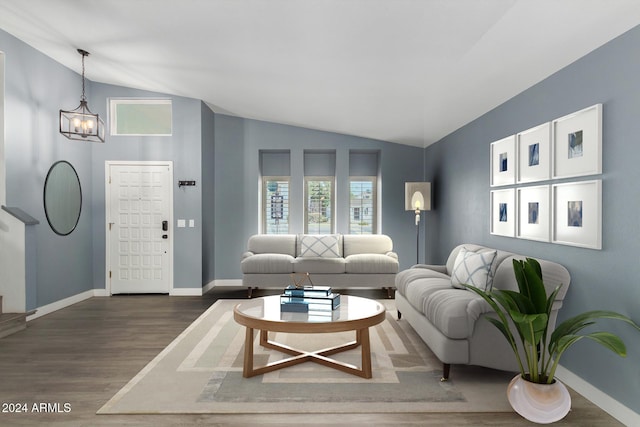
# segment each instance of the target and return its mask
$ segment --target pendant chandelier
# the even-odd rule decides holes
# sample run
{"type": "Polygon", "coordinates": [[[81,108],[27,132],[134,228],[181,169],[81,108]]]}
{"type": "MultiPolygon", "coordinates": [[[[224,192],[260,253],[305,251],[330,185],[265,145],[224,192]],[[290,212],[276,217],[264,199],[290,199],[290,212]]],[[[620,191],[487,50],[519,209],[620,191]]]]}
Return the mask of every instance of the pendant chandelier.
{"type": "Polygon", "coordinates": [[[75,140],[104,143],[104,121],[98,117],[100,116],[91,112],[86,101],[85,90],[85,73],[84,58],[90,54],[82,49],[77,49],[78,53],[82,55],[82,95],[80,101],[80,105],[75,109],[70,111],[60,110],[60,133],[70,139],[75,140]]]}

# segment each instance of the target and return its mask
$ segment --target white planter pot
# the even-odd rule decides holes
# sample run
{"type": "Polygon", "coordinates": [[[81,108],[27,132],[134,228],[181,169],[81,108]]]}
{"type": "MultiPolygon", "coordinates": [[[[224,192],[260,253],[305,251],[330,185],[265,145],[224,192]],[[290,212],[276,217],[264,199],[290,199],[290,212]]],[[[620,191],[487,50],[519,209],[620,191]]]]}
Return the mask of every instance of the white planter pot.
{"type": "Polygon", "coordinates": [[[559,380],[555,379],[553,384],[538,384],[527,381],[519,374],[512,379],[507,389],[507,397],[513,409],[521,416],[530,421],[541,424],[546,424],[555,422],[565,417],[571,408],[571,399],[568,390],[559,380]]]}

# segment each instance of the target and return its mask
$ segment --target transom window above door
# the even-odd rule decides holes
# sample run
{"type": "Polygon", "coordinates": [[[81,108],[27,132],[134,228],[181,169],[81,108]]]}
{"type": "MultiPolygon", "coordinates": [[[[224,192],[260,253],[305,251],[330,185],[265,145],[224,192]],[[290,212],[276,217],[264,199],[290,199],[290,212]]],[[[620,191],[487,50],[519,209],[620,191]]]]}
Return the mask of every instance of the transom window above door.
{"type": "Polygon", "coordinates": [[[172,99],[153,99],[129,98],[127,99],[109,99],[110,136],[172,136],[172,99]]]}

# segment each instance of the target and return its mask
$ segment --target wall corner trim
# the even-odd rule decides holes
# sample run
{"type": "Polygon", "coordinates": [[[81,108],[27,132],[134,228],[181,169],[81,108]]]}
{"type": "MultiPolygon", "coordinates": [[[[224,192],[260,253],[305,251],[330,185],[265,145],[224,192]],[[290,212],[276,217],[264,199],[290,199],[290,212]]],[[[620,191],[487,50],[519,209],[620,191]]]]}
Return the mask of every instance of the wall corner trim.
{"type": "Polygon", "coordinates": [[[203,286],[202,291],[202,293],[203,295],[207,293],[212,290],[215,286],[215,280],[210,281],[210,282],[203,286]]]}

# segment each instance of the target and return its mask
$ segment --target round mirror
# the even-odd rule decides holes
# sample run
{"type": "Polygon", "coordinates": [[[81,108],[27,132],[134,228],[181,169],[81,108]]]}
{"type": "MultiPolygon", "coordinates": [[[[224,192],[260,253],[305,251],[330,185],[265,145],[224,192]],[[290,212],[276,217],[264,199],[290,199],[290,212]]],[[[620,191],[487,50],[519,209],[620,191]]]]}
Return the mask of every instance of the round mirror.
{"type": "Polygon", "coordinates": [[[54,232],[59,235],[69,235],[76,227],[80,217],[82,202],[82,195],[80,183],[76,171],[70,163],[66,161],[58,161],[52,165],[47,175],[44,187],[44,205],[46,217],[49,224],[54,232]]]}

